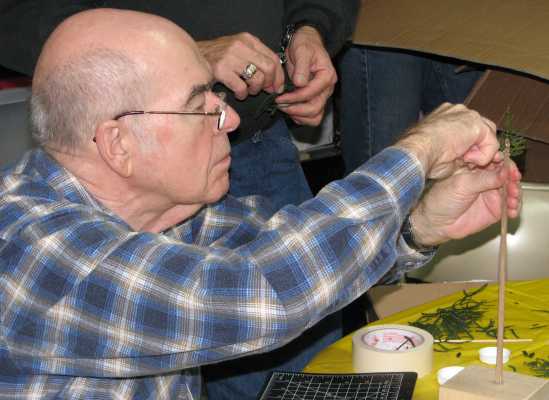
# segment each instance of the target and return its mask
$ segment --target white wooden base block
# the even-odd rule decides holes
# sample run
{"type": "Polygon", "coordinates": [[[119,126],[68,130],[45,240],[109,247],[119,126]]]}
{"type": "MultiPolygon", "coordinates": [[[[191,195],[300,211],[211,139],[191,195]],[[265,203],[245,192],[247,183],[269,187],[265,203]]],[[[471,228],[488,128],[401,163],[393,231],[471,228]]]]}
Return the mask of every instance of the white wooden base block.
{"type": "Polygon", "coordinates": [[[479,366],[469,366],[439,387],[439,400],[490,400],[494,399],[501,400],[545,400],[549,399],[549,380],[547,380],[526,375],[504,371],[503,376],[503,383],[498,385],[495,381],[495,370],[479,366]]]}

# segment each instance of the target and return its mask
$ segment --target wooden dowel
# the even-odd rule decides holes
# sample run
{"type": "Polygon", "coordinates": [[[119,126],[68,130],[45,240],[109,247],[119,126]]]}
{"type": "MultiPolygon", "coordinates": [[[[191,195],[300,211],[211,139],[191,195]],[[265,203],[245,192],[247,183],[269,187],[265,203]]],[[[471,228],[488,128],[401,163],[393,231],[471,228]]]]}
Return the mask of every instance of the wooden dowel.
{"type": "MultiPolygon", "coordinates": [[[[504,184],[501,191],[501,224],[500,241],[498,261],[498,307],[497,330],[497,339],[496,343],[497,348],[496,365],[495,373],[496,377],[496,383],[503,384],[503,353],[505,309],[505,290],[507,274],[507,233],[508,229],[507,212],[507,184],[504,184]]],[[[510,142],[508,138],[505,139],[504,160],[504,168],[508,170],[510,151],[510,142]]]]}
{"type": "MultiPolygon", "coordinates": [[[[439,340],[437,339],[433,341],[436,343],[496,343],[498,339],[459,339],[439,340]]],[[[534,339],[530,338],[522,338],[518,339],[504,339],[503,342],[506,343],[514,343],[533,342],[534,339]]]]}

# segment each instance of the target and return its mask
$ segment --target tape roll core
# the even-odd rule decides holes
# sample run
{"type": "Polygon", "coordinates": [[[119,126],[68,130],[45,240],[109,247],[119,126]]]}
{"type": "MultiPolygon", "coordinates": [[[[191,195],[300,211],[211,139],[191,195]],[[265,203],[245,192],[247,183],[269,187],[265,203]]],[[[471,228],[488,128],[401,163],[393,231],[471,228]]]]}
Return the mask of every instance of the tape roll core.
{"type": "Polygon", "coordinates": [[[432,372],[433,358],[433,337],[429,332],[412,326],[392,324],[369,326],[358,330],[352,337],[353,347],[352,351],[354,372],[358,373],[375,372],[417,372],[419,378],[432,372]]]}

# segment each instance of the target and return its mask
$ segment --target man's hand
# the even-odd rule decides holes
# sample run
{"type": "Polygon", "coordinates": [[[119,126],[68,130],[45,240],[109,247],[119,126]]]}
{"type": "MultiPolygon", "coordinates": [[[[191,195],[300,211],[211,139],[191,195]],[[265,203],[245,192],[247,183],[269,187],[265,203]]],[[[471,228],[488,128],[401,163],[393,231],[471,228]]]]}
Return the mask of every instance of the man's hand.
{"type": "Polygon", "coordinates": [[[454,105],[446,103],[438,108],[409,130],[407,134],[396,145],[410,149],[417,156],[424,166],[427,178],[436,179],[447,177],[463,165],[476,166],[485,166],[493,162],[501,161],[503,155],[498,151],[499,145],[496,136],[496,127],[493,122],[483,117],[475,111],[469,109],[462,104],[454,105]]]}
{"type": "Polygon", "coordinates": [[[519,183],[521,176],[515,164],[511,161],[508,169],[504,168],[502,162],[491,164],[484,168],[473,169],[463,168],[451,177],[436,182],[428,191],[411,214],[410,219],[414,232],[414,239],[421,245],[436,245],[451,239],[459,239],[482,230],[500,220],[502,208],[501,189],[503,185],[507,183],[507,213],[510,218],[519,216],[521,192],[519,183]]]}
{"type": "Polygon", "coordinates": [[[254,95],[264,90],[270,93],[275,92],[282,92],[284,85],[284,72],[280,63],[279,56],[272,51],[257,38],[249,33],[240,33],[233,35],[220,37],[212,40],[197,42],[199,49],[202,54],[211,65],[215,79],[225,85],[235,93],[236,98],[243,100],[249,95],[254,95]],[[244,80],[241,75],[250,62],[257,67],[257,71],[250,79],[244,80]]]}
{"type": "Polygon", "coordinates": [[[287,52],[287,68],[289,76],[296,89],[290,93],[283,94],[276,99],[279,108],[290,116],[294,122],[305,125],[318,126],[322,120],[326,102],[333,92],[337,79],[337,74],[320,36],[317,30],[308,26],[303,26],[295,32],[287,52]]]}

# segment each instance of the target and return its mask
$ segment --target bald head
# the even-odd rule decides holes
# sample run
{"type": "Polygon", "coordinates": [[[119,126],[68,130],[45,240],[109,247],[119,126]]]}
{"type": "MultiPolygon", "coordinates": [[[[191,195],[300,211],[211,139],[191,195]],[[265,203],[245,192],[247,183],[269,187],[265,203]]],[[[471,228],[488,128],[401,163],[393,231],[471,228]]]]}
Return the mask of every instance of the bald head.
{"type": "Polygon", "coordinates": [[[171,21],[157,16],[133,11],[109,9],[95,9],[73,15],[60,24],[50,36],[44,46],[36,67],[33,79],[33,94],[31,100],[31,122],[35,139],[46,147],[74,149],[83,143],[87,143],[93,138],[96,125],[124,111],[142,108],[152,91],[147,85],[159,75],[174,51],[189,53],[190,59],[202,59],[191,37],[171,21]]]}
{"type": "Polygon", "coordinates": [[[61,23],[50,36],[44,46],[35,71],[35,77],[39,79],[68,60],[74,60],[88,53],[98,49],[106,49],[137,57],[146,55],[153,48],[160,49],[169,45],[170,40],[182,40],[191,48],[195,46],[191,37],[175,24],[164,18],[149,14],[127,10],[105,9],[94,9],[73,15],[61,23]]]}

